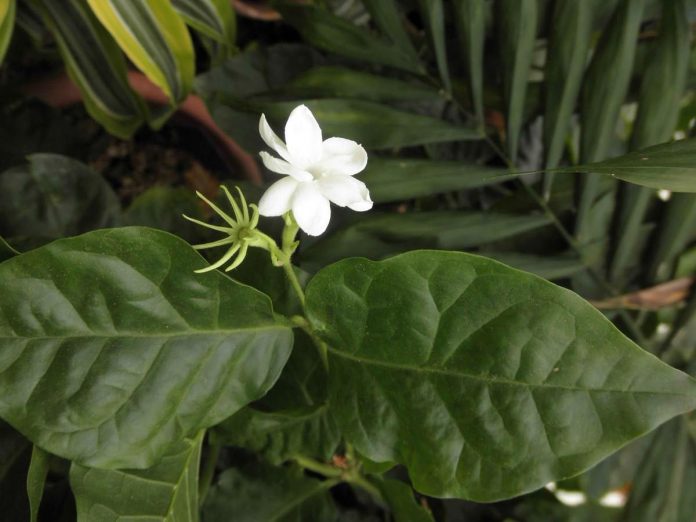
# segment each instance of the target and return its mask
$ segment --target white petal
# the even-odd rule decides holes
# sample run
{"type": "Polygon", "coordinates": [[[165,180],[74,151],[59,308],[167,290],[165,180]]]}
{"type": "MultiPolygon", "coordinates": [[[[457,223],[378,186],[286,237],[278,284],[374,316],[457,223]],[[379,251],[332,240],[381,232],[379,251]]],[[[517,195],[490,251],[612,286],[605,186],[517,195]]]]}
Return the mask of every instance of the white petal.
{"type": "Polygon", "coordinates": [[[265,114],[262,114],[259,123],[259,132],[264,142],[286,160],[290,161],[290,156],[285,144],[275,133],[271,128],[266,119],[265,114]]]}
{"type": "Polygon", "coordinates": [[[297,167],[301,169],[305,169],[317,162],[321,158],[322,150],[322,132],[316,120],[310,110],[305,105],[300,105],[292,111],[287,121],[285,128],[285,137],[287,145],[287,149],[291,157],[290,162],[297,167]]]}
{"type": "Polygon", "coordinates": [[[259,201],[259,213],[267,217],[280,216],[290,210],[294,194],[300,182],[291,177],[285,177],[280,180],[272,184],[266,191],[259,201]]]}
{"type": "Polygon", "coordinates": [[[354,141],[342,138],[329,138],[322,143],[322,157],[318,164],[313,168],[319,172],[329,175],[337,174],[342,175],[354,175],[362,171],[365,167],[367,163],[367,153],[363,147],[354,141]]]}
{"type": "Polygon", "coordinates": [[[322,194],[332,202],[339,206],[344,207],[346,206],[355,211],[365,211],[371,209],[373,204],[370,198],[369,191],[364,183],[350,176],[338,175],[322,177],[317,183],[322,194]]]}
{"type": "Polygon", "coordinates": [[[309,172],[297,169],[287,161],[277,158],[261,150],[260,154],[263,164],[270,170],[277,173],[291,176],[299,181],[310,181],[314,178],[309,172]]]}
{"type": "Polygon", "coordinates": [[[331,213],[329,200],[324,197],[319,190],[317,184],[313,183],[300,183],[293,197],[292,204],[292,209],[294,217],[301,229],[308,234],[313,236],[317,236],[323,233],[328,226],[330,219],[331,213]]]}

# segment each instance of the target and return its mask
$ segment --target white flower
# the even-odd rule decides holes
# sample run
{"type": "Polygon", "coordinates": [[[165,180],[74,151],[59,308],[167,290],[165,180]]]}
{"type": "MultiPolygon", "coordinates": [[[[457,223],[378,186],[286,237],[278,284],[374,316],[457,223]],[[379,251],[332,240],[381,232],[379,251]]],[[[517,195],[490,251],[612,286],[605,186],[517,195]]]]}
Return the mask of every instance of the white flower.
{"type": "Polygon", "coordinates": [[[292,110],[285,127],[285,144],[271,129],[264,115],[260,118],[259,131],[266,144],[278,153],[281,159],[264,152],[260,152],[263,163],[270,170],[286,176],[269,187],[259,202],[259,213],[265,216],[280,216],[291,210],[300,228],[308,234],[315,236],[322,234],[327,228],[331,213],[329,202],[358,211],[367,211],[373,206],[366,184],[352,177],[364,169],[367,163],[367,153],[362,146],[351,140],[340,138],[322,139],[322,131],[310,110],[303,104],[292,110]]]}

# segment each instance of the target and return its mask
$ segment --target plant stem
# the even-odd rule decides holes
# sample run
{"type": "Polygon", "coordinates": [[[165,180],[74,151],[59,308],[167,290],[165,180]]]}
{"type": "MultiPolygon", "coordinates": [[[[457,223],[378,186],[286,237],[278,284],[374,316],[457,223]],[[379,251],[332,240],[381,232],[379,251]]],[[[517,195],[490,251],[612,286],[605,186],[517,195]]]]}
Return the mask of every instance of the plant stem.
{"type": "Polygon", "coordinates": [[[290,283],[298,297],[301,303],[303,310],[305,306],[305,295],[298,278],[295,272],[292,264],[289,258],[282,266],[287,276],[290,283]]]}
{"type": "Polygon", "coordinates": [[[332,465],[323,463],[307,457],[297,456],[293,459],[303,468],[309,470],[327,477],[341,477],[345,471],[332,465]]]}
{"type": "Polygon", "coordinates": [[[209,447],[203,464],[199,486],[199,505],[202,506],[207,495],[213,480],[216,466],[219,456],[221,448],[221,445],[216,437],[209,437],[209,447]]]}

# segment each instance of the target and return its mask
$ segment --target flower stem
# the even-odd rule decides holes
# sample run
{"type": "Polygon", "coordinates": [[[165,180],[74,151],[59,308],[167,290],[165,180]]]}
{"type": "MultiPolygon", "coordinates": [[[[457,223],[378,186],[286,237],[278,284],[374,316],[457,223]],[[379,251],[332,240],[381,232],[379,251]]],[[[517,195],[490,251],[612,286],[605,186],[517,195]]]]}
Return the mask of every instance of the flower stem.
{"type": "Polygon", "coordinates": [[[290,283],[298,297],[301,303],[303,310],[305,306],[305,295],[298,278],[296,274],[293,266],[289,259],[282,266],[287,276],[290,283]]]}
{"type": "Polygon", "coordinates": [[[307,457],[297,456],[293,458],[302,468],[319,474],[328,477],[341,480],[358,487],[365,491],[377,500],[383,502],[383,498],[378,488],[371,483],[355,469],[344,469],[328,464],[323,463],[307,457]]]}
{"type": "Polygon", "coordinates": [[[332,465],[323,463],[307,457],[297,456],[293,459],[303,468],[309,470],[327,477],[341,477],[345,471],[332,465]]]}

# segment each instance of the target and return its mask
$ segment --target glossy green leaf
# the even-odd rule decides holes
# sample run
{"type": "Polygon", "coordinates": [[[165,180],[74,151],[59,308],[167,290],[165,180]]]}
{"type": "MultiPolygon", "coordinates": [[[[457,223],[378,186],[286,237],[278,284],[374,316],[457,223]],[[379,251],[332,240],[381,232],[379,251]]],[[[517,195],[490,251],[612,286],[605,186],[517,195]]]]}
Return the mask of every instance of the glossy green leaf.
{"type": "Polygon", "coordinates": [[[597,173],[631,183],[655,189],[665,189],[677,192],[696,192],[696,138],[692,138],[660,144],[600,162],[585,164],[578,166],[554,169],[558,172],[572,172],[597,173]]]}
{"type": "Polygon", "coordinates": [[[172,6],[186,22],[190,26],[197,31],[230,48],[234,47],[236,35],[236,16],[231,4],[228,0],[172,0],[172,6]]]}
{"type": "Polygon", "coordinates": [[[70,482],[75,498],[77,509],[77,522],[99,522],[143,520],[149,522],[195,522],[199,521],[198,510],[198,475],[203,432],[191,439],[185,439],[179,442],[168,451],[157,464],[145,470],[112,470],[88,468],[77,464],[72,465],[70,471],[70,482]]]}
{"type": "Polygon", "coordinates": [[[37,522],[41,500],[43,496],[45,484],[49,468],[49,463],[50,455],[35,445],[32,452],[30,464],[27,477],[27,492],[30,508],[30,522],[37,522]]]}
{"type": "Polygon", "coordinates": [[[182,101],[191,90],[194,73],[194,50],[187,28],[171,3],[158,0],[144,0],[137,2],[126,0],[110,0],[106,2],[98,0],[86,0],[94,14],[117,42],[122,50],[137,67],[175,103],[182,101]]]}
{"type": "Polygon", "coordinates": [[[11,40],[15,24],[16,8],[17,10],[16,0],[6,0],[0,4],[0,65],[3,60],[11,40]]]}
{"type": "Polygon", "coordinates": [[[310,98],[325,97],[356,99],[390,102],[400,101],[439,100],[441,95],[434,88],[421,82],[415,83],[336,66],[327,66],[323,67],[314,67],[294,79],[288,84],[280,89],[272,92],[276,94],[310,98]]]}
{"type": "Polygon", "coordinates": [[[500,62],[504,97],[507,103],[506,122],[506,137],[508,154],[512,161],[516,161],[520,134],[523,123],[525,99],[529,80],[536,36],[538,11],[537,0],[496,0],[496,21],[498,25],[498,35],[500,62]]]}
{"type": "Polygon", "coordinates": [[[211,488],[203,507],[203,517],[206,522],[228,522],[232,519],[236,522],[274,522],[329,521],[336,519],[336,511],[327,489],[334,483],[305,477],[299,469],[274,467],[264,463],[255,463],[241,467],[228,469],[221,474],[218,482],[211,488]]]}
{"type": "Polygon", "coordinates": [[[482,133],[470,127],[453,124],[440,119],[397,110],[388,106],[366,101],[335,99],[322,99],[318,100],[299,100],[291,102],[280,102],[249,107],[257,113],[264,112],[269,119],[279,127],[284,124],[291,111],[300,103],[306,104],[312,111],[321,126],[324,136],[338,136],[355,140],[369,148],[381,149],[450,141],[482,139],[482,133]]]}
{"type": "Polygon", "coordinates": [[[444,6],[442,0],[418,0],[421,15],[425,23],[426,29],[435,58],[441,82],[447,92],[451,92],[451,83],[447,58],[447,54],[445,28],[445,19],[444,6]]]}
{"type": "Polygon", "coordinates": [[[435,522],[432,514],[425,508],[417,503],[414,497],[413,491],[409,485],[398,480],[390,479],[381,479],[373,478],[373,481],[377,486],[380,492],[389,506],[394,522],[435,522]]]}
{"type": "Polygon", "coordinates": [[[405,49],[396,44],[377,36],[363,28],[359,28],[348,21],[332,14],[328,10],[312,5],[299,5],[288,2],[279,2],[275,6],[282,15],[283,20],[296,28],[306,42],[318,48],[356,60],[389,66],[411,72],[419,72],[420,66],[417,60],[405,49]]]}
{"type": "Polygon", "coordinates": [[[113,226],[119,222],[120,204],[115,194],[103,177],[82,163],[63,156],[52,154],[33,154],[28,157],[29,163],[0,173],[0,191],[5,195],[5,202],[0,208],[0,233],[19,246],[35,246],[60,237],[75,235],[94,229],[113,226]]]}
{"type": "MultiPolygon", "coordinates": [[[[546,98],[544,117],[545,166],[550,169],[559,165],[579,93],[588,57],[594,5],[592,2],[578,2],[574,0],[559,0],[555,2],[550,29],[547,63],[545,73],[546,98]]],[[[553,173],[549,173],[545,179],[544,191],[547,198],[550,192],[553,173]]]]}
{"type": "Polygon", "coordinates": [[[647,451],[640,470],[635,478],[627,506],[624,512],[624,519],[633,522],[651,522],[660,520],[678,522],[689,522],[696,519],[696,496],[694,492],[693,485],[696,480],[696,440],[689,434],[686,418],[676,419],[662,427],[655,436],[654,442],[647,451]]]}
{"type": "Polygon", "coordinates": [[[181,217],[182,213],[195,218],[203,219],[199,204],[199,200],[191,190],[181,187],[177,188],[164,186],[153,186],[137,196],[123,214],[123,224],[131,226],[146,226],[161,229],[178,235],[190,242],[200,241],[201,228],[181,217]]]}
{"type": "Polygon", "coordinates": [[[224,443],[252,450],[275,465],[299,456],[312,457],[322,461],[330,461],[340,441],[340,434],[333,419],[328,413],[326,373],[316,348],[306,335],[296,332],[296,339],[292,354],[278,381],[265,397],[251,406],[246,407],[216,427],[214,433],[224,443]]]}
{"type": "Polygon", "coordinates": [[[548,217],[540,215],[524,215],[487,212],[464,212],[432,211],[434,212],[415,212],[403,214],[374,214],[342,229],[324,238],[301,252],[301,261],[312,267],[324,265],[349,256],[362,256],[374,259],[379,259],[397,253],[419,248],[454,249],[468,249],[508,238],[549,225],[548,217]]]}
{"type": "Polygon", "coordinates": [[[38,8],[46,25],[51,31],[55,39],[69,75],[82,92],[84,104],[90,115],[107,129],[111,133],[122,138],[129,138],[145,119],[145,109],[143,104],[130,88],[127,79],[127,69],[126,62],[115,41],[101,25],[84,2],[73,0],[35,0],[33,4],[38,8]]]}
{"type": "Polygon", "coordinates": [[[470,189],[498,183],[517,177],[507,170],[477,165],[467,165],[460,162],[435,161],[415,159],[384,159],[373,157],[368,160],[367,169],[358,176],[369,188],[372,199],[377,203],[397,201],[458,190],[470,189]]]}
{"type": "Polygon", "coordinates": [[[0,265],[0,388],[6,391],[0,397],[0,415],[36,444],[54,454],[88,466],[115,468],[152,466],[176,441],[222,421],[250,402],[264,395],[277,379],[293,346],[290,327],[274,315],[267,295],[235,282],[218,272],[194,275],[193,270],[206,265],[204,260],[182,240],[162,231],[134,227],[99,231],[55,242],[6,261],[0,265]]]}
{"type": "Polygon", "coordinates": [[[321,270],[309,283],[306,291],[308,316],[313,327],[328,344],[331,411],[348,442],[371,460],[404,463],[416,490],[429,495],[489,501],[520,495],[557,480],[578,474],[630,441],[674,416],[696,407],[696,381],[668,366],[627,339],[596,309],[573,293],[541,279],[487,259],[463,253],[418,251],[377,262],[352,257],[321,270]]]}
{"type": "MultiPolygon", "coordinates": [[[[690,31],[684,0],[666,0],[664,5],[659,36],[650,48],[650,59],[643,74],[638,103],[638,111],[631,138],[631,148],[635,150],[664,142],[672,138],[678,119],[689,65],[690,31]]],[[[641,257],[644,221],[648,206],[653,198],[654,191],[642,187],[628,186],[622,195],[621,212],[618,219],[616,236],[618,241],[612,264],[612,278],[616,281],[624,280],[627,272],[637,265],[641,257]]]]}
{"type": "Polygon", "coordinates": [[[463,50],[462,54],[467,66],[471,96],[475,114],[480,125],[484,125],[483,84],[483,64],[485,33],[485,0],[454,0],[455,20],[461,46],[463,50]]]}

